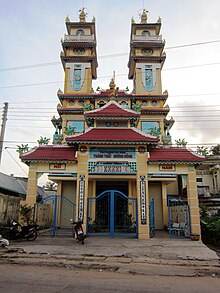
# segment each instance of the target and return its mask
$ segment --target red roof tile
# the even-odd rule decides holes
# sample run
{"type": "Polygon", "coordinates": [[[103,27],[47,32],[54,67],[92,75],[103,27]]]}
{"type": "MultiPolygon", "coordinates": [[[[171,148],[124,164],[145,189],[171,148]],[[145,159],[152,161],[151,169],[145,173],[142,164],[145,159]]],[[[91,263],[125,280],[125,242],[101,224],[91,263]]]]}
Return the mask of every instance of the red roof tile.
{"type": "Polygon", "coordinates": [[[93,110],[90,111],[85,113],[85,117],[139,117],[140,115],[141,114],[129,109],[125,109],[121,107],[118,103],[114,101],[111,101],[101,108],[93,110]]]}
{"type": "Polygon", "coordinates": [[[21,156],[20,157],[22,161],[30,161],[28,160],[35,161],[41,160],[52,161],[76,161],[75,152],[72,147],[64,146],[40,146],[38,147],[33,149],[26,153],[21,156]]]}
{"type": "Polygon", "coordinates": [[[69,142],[81,141],[81,142],[85,141],[94,142],[100,142],[100,141],[108,143],[117,142],[146,142],[158,142],[158,138],[154,136],[148,135],[134,128],[89,128],[88,131],[82,134],[77,135],[69,137],[66,137],[66,141],[69,142]]]}
{"type": "Polygon", "coordinates": [[[168,162],[185,161],[190,162],[188,161],[197,162],[201,162],[205,160],[205,157],[199,155],[186,148],[175,148],[169,147],[171,148],[154,148],[150,150],[150,153],[149,162],[165,161],[168,162]]]}

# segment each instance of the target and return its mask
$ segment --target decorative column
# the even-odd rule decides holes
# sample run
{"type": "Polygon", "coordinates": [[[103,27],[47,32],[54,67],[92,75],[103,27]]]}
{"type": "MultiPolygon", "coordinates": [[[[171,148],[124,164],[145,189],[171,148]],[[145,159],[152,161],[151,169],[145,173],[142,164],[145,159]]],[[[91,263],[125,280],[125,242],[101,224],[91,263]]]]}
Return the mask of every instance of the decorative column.
{"type": "MultiPolygon", "coordinates": [[[[61,200],[58,200],[57,203],[57,225],[60,226],[61,224],[61,200]]],[[[62,196],[62,182],[64,181],[59,180],[58,182],[56,195],[58,196],[62,196]]]]}
{"type": "Polygon", "coordinates": [[[78,155],[78,169],[76,199],[76,220],[81,220],[83,223],[83,228],[86,233],[87,215],[87,209],[88,189],[88,152],[84,153],[84,154],[79,152],[78,155]]]}
{"type": "Polygon", "coordinates": [[[201,234],[200,225],[200,218],[199,209],[198,196],[196,180],[196,171],[194,166],[189,166],[189,171],[187,181],[187,195],[188,203],[190,210],[191,230],[191,234],[194,235],[199,235],[201,234]]]}
{"type": "Polygon", "coordinates": [[[148,188],[147,167],[147,152],[142,150],[140,151],[142,152],[137,152],[137,162],[138,166],[137,179],[137,194],[138,216],[138,238],[141,239],[150,239],[149,218],[149,199],[148,188]]]}

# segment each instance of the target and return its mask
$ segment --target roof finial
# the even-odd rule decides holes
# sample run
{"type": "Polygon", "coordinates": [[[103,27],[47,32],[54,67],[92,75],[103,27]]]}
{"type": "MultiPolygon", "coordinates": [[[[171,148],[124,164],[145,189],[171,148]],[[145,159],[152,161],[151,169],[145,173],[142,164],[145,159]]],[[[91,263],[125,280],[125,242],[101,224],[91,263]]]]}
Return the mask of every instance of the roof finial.
{"type": "Polygon", "coordinates": [[[80,11],[79,9],[80,14],[79,12],[79,21],[82,22],[86,22],[86,18],[87,14],[85,11],[85,10],[84,6],[80,11]]]}
{"type": "Polygon", "coordinates": [[[115,71],[113,71],[113,76],[111,80],[109,85],[110,89],[114,89],[115,87],[115,71]]]}
{"type": "Polygon", "coordinates": [[[140,14],[141,19],[141,23],[147,23],[148,16],[147,15],[148,11],[145,9],[144,8],[142,14],[140,14]]]}

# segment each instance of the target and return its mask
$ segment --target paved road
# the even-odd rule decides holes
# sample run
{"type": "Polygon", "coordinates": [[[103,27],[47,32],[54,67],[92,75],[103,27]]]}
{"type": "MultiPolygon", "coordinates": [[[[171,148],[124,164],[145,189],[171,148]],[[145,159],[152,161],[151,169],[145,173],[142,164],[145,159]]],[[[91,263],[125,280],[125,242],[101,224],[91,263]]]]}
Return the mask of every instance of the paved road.
{"type": "Polygon", "coordinates": [[[215,293],[220,292],[220,279],[213,277],[172,277],[150,276],[135,275],[114,273],[112,272],[75,270],[56,268],[42,267],[22,266],[3,264],[5,265],[0,264],[0,292],[9,293],[14,293],[39,292],[43,293],[60,292],[118,292],[157,292],[170,293],[175,292],[182,293],[188,292],[192,293],[196,292],[203,293],[215,293]]]}

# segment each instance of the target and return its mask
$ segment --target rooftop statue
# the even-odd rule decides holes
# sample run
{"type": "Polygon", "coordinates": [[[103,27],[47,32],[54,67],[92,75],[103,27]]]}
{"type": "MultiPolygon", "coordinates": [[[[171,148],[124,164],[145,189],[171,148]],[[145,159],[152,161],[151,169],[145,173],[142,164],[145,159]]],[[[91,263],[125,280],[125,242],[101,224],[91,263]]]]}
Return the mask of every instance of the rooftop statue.
{"type": "Polygon", "coordinates": [[[86,18],[88,13],[85,12],[85,8],[83,7],[80,11],[79,9],[80,14],[79,12],[79,21],[82,22],[86,22],[86,18]]]}
{"type": "Polygon", "coordinates": [[[38,141],[37,139],[38,144],[41,145],[48,145],[48,144],[50,140],[50,138],[48,138],[44,137],[43,139],[42,135],[38,141]]]}
{"type": "Polygon", "coordinates": [[[28,145],[28,144],[23,145],[25,144],[21,144],[21,146],[17,145],[17,150],[16,150],[19,154],[20,156],[26,152],[27,152],[29,148],[28,145]]]}
{"type": "Polygon", "coordinates": [[[145,9],[144,8],[142,14],[140,14],[141,22],[142,23],[147,23],[148,16],[147,15],[148,11],[145,9]]]}

